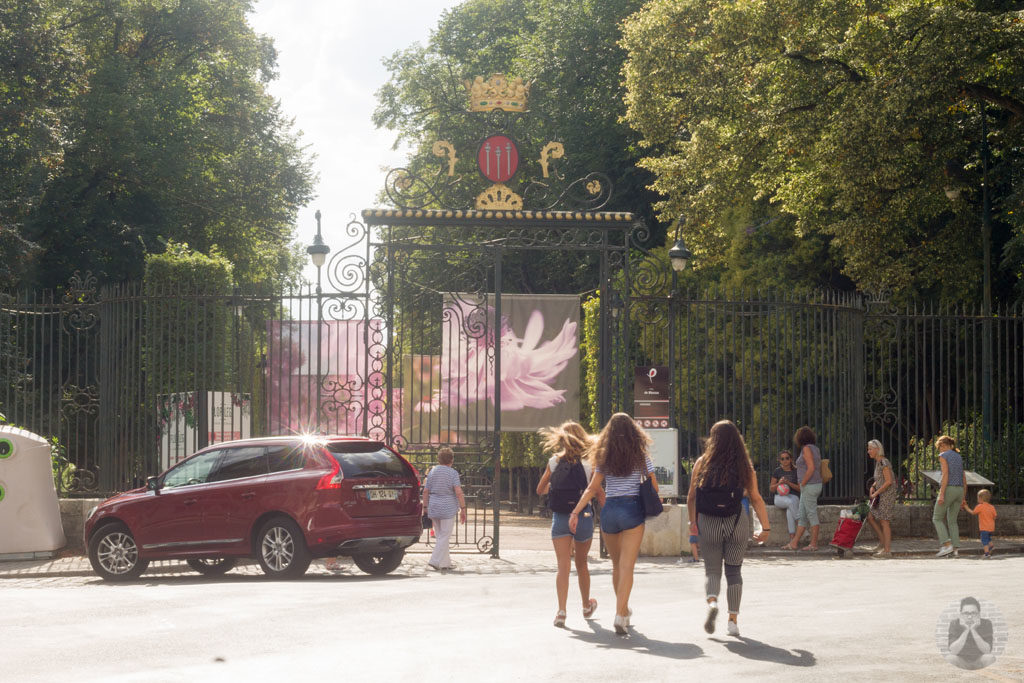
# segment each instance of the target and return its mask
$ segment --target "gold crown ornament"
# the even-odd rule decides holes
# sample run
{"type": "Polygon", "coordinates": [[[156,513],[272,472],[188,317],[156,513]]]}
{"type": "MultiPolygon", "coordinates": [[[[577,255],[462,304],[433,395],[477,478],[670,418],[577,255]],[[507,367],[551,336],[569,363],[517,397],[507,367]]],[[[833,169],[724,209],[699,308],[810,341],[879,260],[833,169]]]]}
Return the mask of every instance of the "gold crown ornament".
{"type": "Polygon", "coordinates": [[[469,111],[474,112],[487,112],[499,109],[508,112],[525,112],[527,108],[527,102],[530,84],[518,76],[510,81],[502,74],[493,74],[486,82],[482,76],[476,76],[474,80],[465,80],[464,84],[469,95],[469,111]]]}

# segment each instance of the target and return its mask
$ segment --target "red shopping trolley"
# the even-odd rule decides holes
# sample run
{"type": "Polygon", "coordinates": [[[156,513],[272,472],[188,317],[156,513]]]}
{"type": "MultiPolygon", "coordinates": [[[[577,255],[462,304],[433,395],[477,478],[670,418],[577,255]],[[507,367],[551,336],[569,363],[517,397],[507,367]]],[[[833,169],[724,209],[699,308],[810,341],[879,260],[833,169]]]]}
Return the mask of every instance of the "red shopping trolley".
{"type": "Polygon", "coordinates": [[[864,526],[864,522],[853,518],[840,518],[832,539],[830,545],[835,548],[840,559],[845,556],[848,551],[852,554],[853,547],[861,530],[864,526]]]}

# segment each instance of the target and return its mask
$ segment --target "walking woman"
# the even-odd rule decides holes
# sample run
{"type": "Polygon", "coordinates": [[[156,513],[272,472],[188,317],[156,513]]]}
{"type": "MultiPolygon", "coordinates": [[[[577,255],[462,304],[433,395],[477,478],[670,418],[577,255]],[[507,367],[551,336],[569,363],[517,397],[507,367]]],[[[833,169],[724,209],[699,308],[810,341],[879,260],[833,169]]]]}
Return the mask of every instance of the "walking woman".
{"type": "MultiPolygon", "coordinates": [[[[545,450],[553,453],[536,488],[538,495],[549,494],[549,506],[552,511],[551,537],[557,560],[556,591],[558,605],[554,625],[559,628],[565,626],[571,560],[574,556],[582,604],[583,619],[590,619],[597,608],[597,602],[590,594],[591,581],[588,563],[594,528],[594,514],[593,503],[584,508],[574,532],[569,529],[570,513],[593,477],[593,467],[589,451],[592,439],[578,423],[569,421],[556,428],[541,430],[545,450]]],[[[604,490],[599,490],[597,494],[598,505],[604,499],[604,490]]]]}
{"type": "Polygon", "coordinates": [[[722,420],[712,426],[704,452],[694,465],[687,498],[691,534],[698,533],[705,566],[705,590],[708,610],[704,626],[706,633],[714,633],[724,563],[727,591],[728,620],[727,634],[739,637],[738,616],[742,594],[741,567],[750,532],[748,516],[742,513],[743,488],[749,493],[751,504],[763,528],[757,539],[762,542],[769,537],[770,527],[766,506],[758,490],[755,472],[743,438],[736,426],[730,420],[722,420]]]}
{"type": "Polygon", "coordinates": [[[435,535],[435,546],[428,563],[433,569],[446,571],[452,568],[449,553],[449,544],[458,511],[462,523],[466,523],[466,505],[458,472],[451,467],[455,458],[452,449],[448,447],[443,447],[438,450],[438,465],[432,468],[425,481],[423,493],[423,506],[432,521],[435,535]]]}
{"type": "Polygon", "coordinates": [[[779,466],[773,471],[768,490],[774,495],[774,506],[785,510],[789,537],[789,541],[792,542],[795,534],[799,512],[799,493],[800,489],[797,477],[797,471],[791,454],[787,449],[779,454],[779,466]]]}
{"type": "Polygon", "coordinates": [[[580,523],[579,516],[604,485],[606,498],[601,514],[602,535],[612,561],[612,578],[616,599],[615,632],[621,635],[627,633],[632,612],[629,606],[634,570],[645,528],[645,519],[639,497],[640,485],[645,477],[650,477],[656,492],[658,483],[652,475],[654,467],[648,452],[651,439],[626,413],[616,413],[611,417],[594,444],[595,472],[581,499],[570,514],[569,525],[570,531],[575,533],[580,523]]]}
{"type": "Polygon", "coordinates": [[[890,462],[886,459],[884,449],[880,441],[873,439],[867,443],[867,453],[875,463],[873,483],[869,492],[871,503],[868,521],[879,539],[879,544],[875,549],[874,557],[883,558],[891,557],[891,521],[897,501],[897,492],[890,462]]]}
{"type": "Polygon", "coordinates": [[[951,436],[943,435],[936,440],[935,445],[938,450],[941,469],[940,487],[934,508],[932,521],[936,529],[941,546],[935,556],[942,557],[949,555],[957,556],[960,543],[957,517],[959,513],[964,494],[964,473],[962,457],[955,449],[955,441],[951,436]]]}
{"type": "Polygon", "coordinates": [[[794,440],[798,453],[796,465],[800,491],[799,520],[795,534],[789,544],[782,546],[787,549],[796,550],[805,530],[810,529],[810,542],[803,550],[814,551],[818,550],[818,540],[820,529],[820,524],[817,509],[817,501],[823,486],[821,474],[821,453],[816,445],[816,435],[810,427],[804,426],[795,431],[794,440]]]}

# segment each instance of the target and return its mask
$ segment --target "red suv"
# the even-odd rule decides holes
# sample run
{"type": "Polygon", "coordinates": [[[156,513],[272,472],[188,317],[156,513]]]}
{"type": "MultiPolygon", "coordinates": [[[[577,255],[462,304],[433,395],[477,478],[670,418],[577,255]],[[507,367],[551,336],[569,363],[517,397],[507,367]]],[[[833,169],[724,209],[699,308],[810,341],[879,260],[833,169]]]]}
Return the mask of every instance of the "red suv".
{"type": "Polygon", "coordinates": [[[192,568],[207,575],[221,574],[233,568],[238,558],[255,557],[269,577],[291,578],[303,575],[314,557],[352,556],[358,567],[371,574],[386,574],[400,565],[406,548],[418,540],[422,528],[418,475],[410,463],[382,443],[359,437],[272,437],[215,444],[191,456],[158,476],[147,479],[147,486],[112,497],[91,510],[83,531],[93,569],[106,581],[130,580],[140,575],[152,559],[185,559],[192,568]]]}

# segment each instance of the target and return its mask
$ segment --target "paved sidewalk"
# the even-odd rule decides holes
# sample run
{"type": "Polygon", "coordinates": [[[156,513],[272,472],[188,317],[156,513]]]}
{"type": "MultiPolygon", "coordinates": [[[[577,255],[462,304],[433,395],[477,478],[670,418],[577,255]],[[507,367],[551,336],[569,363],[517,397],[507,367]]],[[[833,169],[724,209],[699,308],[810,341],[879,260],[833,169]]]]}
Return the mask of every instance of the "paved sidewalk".
{"type": "MultiPolygon", "coordinates": [[[[550,537],[547,527],[531,526],[503,526],[501,530],[502,557],[496,559],[487,554],[453,552],[454,573],[493,574],[555,572],[554,556],[550,548],[550,537]]],[[[53,559],[0,561],[0,579],[95,576],[87,557],[76,554],[67,554],[53,559]]],[[[746,558],[750,561],[779,562],[802,561],[835,561],[841,559],[835,549],[823,544],[817,552],[784,550],[776,547],[749,547],[746,558]]],[[[934,538],[893,539],[893,559],[932,559],[939,545],[934,538]]],[[[429,556],[426,546],[417,543],[407,554],[403,563],[395,573],[411,577],[435,572],[426,566],[429,556]]],[[[308,571],[313,575],[363,575],[348,558],[340,558],[333,566],[322,560],[315,560],[308,571]]],[[[160,576],[197,575],[182,561],[159,561],[151,563],[143,577],[160,576]]],[[[996,538],[996,558],[1024,554],[1024,538],[996,538]]],[[[642,557],[640,563],[650,570],[690,564],[688,555],[684,558],[668,557],[642,557]]],[[[973,561],[981,558],[981,549],[977,539],[964,539],[957,561],[973,561]]],[[[846,559],[876,561],[871,557],[873,543],[855,545],[853,552],[843,554],[846,559]]],[[[243,561],[231,574],[262,575],[260,567],[253,561],[243,561]]],[[[596,542],[591,552],[592,562],[604,563],[599,557],[596,542]]]]}

